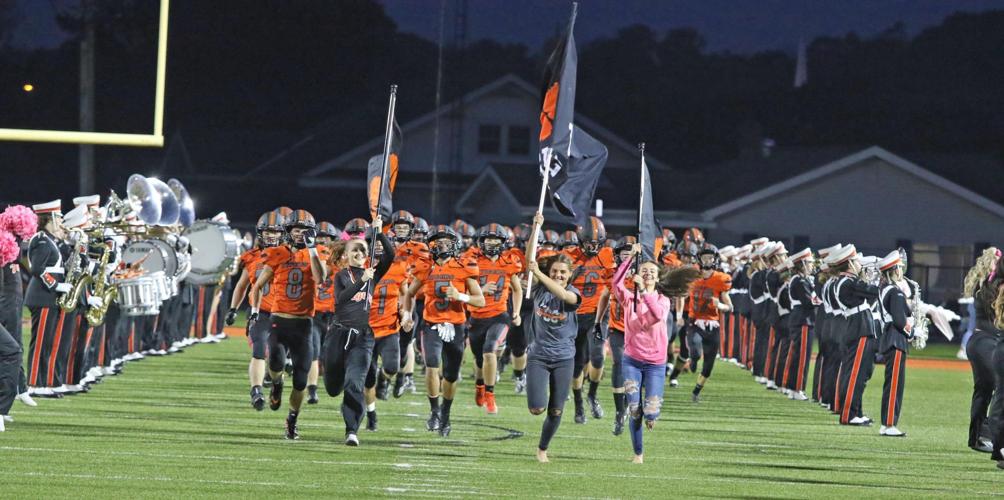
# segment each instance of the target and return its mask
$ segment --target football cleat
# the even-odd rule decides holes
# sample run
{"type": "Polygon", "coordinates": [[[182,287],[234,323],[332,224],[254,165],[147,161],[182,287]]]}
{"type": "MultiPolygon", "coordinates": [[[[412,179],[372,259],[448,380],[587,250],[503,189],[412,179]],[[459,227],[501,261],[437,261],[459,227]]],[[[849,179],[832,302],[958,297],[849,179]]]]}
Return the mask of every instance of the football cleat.
{"type": "Polygon", "coordinates": [[[488,414],[494,415],[498,413],[498,409],[496,403],[495,396],[493,392],[486,392],[484,401],[486,410],[488,414]]]}
{"type": "Polygon", "coordinates": [[[476,385],[475,392],[475,402],[478,407],[483,407],[485,403],[486,388],[485,385],[476,385]]]}
{"type": "Polygon", "coordinates": [[[273,381],[272,387],[270,391],[269,404],[270,409],[274,411],[278,410],[282,405],[283,384],[281,379],[277,381],[273,381]]]}
{"type": "Polygon", "coordinates": [[[285,438],[289,440],[295,440],[299,439],[299,436],[297,424],[297,417],[293,414],[288,414],[286,421],[285,434],[285,438]]]}
{"type": "Polygon", "coordinates": [[[604,412],[599,402],[595,397],[587,395],[587,399],[589,403],[591,409],[592,417],[595,419],[600,419],[604,416],[604,412]]]}
{"type": "Polygon", "coordinates": [[[254,409],[258,411],[263,411],[265,403],[265,399],[260,386],[256,386],[252,388],[250,398],[251,396],[251,404],[254,409]]]}
{"type": "Polygon", "coordinates": [[[426,427],[428,431],[436,431],[440,429],[441,422],[440,419],[440,415],[438,411],[432,411],[426,423],[426,427]]]}
{"type": "Polygon", "coordinates": [[[374,411],[367,411],[366,415],[367,421],[366,430],[372,432],[377,432],[377,413],[374,409],[374,411]]]}

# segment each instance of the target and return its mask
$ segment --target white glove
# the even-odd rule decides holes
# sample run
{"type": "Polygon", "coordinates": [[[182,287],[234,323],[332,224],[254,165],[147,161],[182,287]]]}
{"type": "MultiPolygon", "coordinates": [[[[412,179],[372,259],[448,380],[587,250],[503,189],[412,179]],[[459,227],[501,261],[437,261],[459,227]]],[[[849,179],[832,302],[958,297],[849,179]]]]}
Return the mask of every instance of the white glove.
{"type": "Polygon", "coordinates": [[[102,298],[98,296],[89,296],[87,299],[87,304],[92,307],[97,308],[102,307],[104,303],[102,298]]]}
{"type": "Polygon", "coordinates": [[[56,285],[55,290],[58,293],[66,293],[71,291],[72,290],[72,286],[68,283],[60,283],[56,285]]]}
{"type": "Polygon", "coordinates": [[[445,323],[434,326],[438,330],[440,339],[446,342],[452,342],[455,337],[455,326],[451,323],[445,323]]]}

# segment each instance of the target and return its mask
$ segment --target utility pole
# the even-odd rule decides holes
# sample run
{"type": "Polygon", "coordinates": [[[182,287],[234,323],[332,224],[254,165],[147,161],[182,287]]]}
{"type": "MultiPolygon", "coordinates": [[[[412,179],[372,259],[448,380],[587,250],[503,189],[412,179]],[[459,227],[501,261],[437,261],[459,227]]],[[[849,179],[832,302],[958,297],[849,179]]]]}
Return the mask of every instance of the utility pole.
{"type": "MultiPolygon", "coordinates": [[[[80,46],[80,94],[79,125],[81,131],[95,131],[95,45],[96,41],[95,24],[95,6],[93,0],[82,0],[82,11],[84,19],[84,34],[80,46]]],[[[89,195],[94,193],[96,170],[94,145],[79,145],[79,195],[89,195]]]]}

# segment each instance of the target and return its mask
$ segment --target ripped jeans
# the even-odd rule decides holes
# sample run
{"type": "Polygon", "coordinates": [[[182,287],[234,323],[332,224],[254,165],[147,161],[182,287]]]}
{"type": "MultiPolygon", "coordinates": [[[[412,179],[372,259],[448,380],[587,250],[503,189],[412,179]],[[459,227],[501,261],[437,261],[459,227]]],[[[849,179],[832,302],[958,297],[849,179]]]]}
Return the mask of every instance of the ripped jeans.
{"type": "Polygon", "coordinates": [[[642,435],[643,415],[645,420],[656,421],[660,415],[663,398],[666,373],[666,363],[655,364],[642,362],[625,355],[622,361],[625,394],[627,398],[629,421],[633,448],[636,455],[641,455],[643,450],[642,435]]]}

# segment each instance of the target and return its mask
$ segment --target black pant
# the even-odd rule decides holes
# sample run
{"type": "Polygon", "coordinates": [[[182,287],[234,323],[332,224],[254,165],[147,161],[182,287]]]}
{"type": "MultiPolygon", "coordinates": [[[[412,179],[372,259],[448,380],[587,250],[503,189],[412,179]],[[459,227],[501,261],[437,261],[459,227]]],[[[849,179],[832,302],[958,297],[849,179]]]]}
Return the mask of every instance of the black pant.
{"type": "Polygon", "coordinates": [[[551,439],[557,430],[573,377],[574,360],[549,361],[537,359],[530,355],[526,369],[527,381],[527,404],[531,412],[546,410],[545,421],[538,446],[542,450],[547,450],[551,439]]]}
{"type": "Polygon", "coordinates": [[[754,331],[753,329],[754,341],[753,375],[761,377],[765,375],[765,369],[767,364],[768,350],[773,331],[769,322],[759,322],[754,324],[754,331]]]}
{"type": "Polygon", "coordinates": [[[381,371],[389,376],[395,376],[401,368],[399,351],[400,345],[398,337],[400,335],[396,333],[390,335],[375,339],[370,366],[366,377],[365,386],[367,389],[375,387],[381,371]]]}
{"type": "MultiPolygon", "coordinates": [[[[476,365],[479,369],[483,367],[483,354],[494,354],[499,343],[507,337],[511,322],[508,313],[503,313],[494,317],[481,319],[472,318],[470,324],[469,337],[471,350],[474,356],[476,365]]],[[[490,381],[493,386],[495,381],[490,381]]]]}
{"type": "Polygon", "coordinates": [[[519,326],[511,326],[506,338],[506,344],[510,351],[512,357],[519,357],[526,354],[529,343],[529,333],[528,323],[532,317],[524,311],[521,315],[522,321],[519,326]]]}
{"type": "Polygon", "coordinates": [[[0,415],[8,415],[10,409],[17,394],[19,394],[18,383],[21,366],[22,348],[4,327],[0,324],[0,415]]]}
{"type": "Polygon", "coordinates": [[[623,366],[623,362],[625,338],[624,332],[610,327],[609,332],[609,341],[611,350],[613,367],[611,377],[612,385],[614,389],[622,389],[624,385],[623,366]]]}
{"type": "Polygon", "coordinates": [[[423,353],[425,366],[429,368],[438,368],[442,365],[441,375],[448,382],[453,383],[458,380],[464,353],[466,336],[466,328],[464,324],[454,324],[454,338],[450,341],[445,341],[441,338],[436,324],[426,324],[423,329],[422,336],[423,353]]]}
{"type": "Polygon", "coordinates": [[[363,329],[357,329],[336,325],[329,333],[324,343],[326,349],[323,359],[325,370],[324,377],[325,389],[332,398],[344,393],[341,410],[347,432],[357,432],[365,409],[365,403],[363,391],[366,377],[369,370],[374,346],[373,332],[367,327],[363,329]]]}
{"type": "MultiPolygon", "coordinates": [[[[719,353],[721,332],[720,327],[712,327],[705,329],[692,324],[688,329],[695,331],[700,339],[703,359],[701,374],[704,378],[709,378],[712,372],[718,353],[719,353]]],[[[691,348],[697,348],[696,343],[691,348]]]]}
{"type": "Polygon", "coordinates": [[[781,386],[783,381],[784,369],[787,358],[790,342],[789,333],[786,327],[782,324],[774,324],[775,338],[775,342],[771,364],[771,371],[767,375],[769,379],[774,381],[776,385],[781,386]]]}
{"type": "Polygon", "coordinates": [[[294,390],[301,391],[307,387],[307,379],[313,357],[310,340],[311,318],[283,318],[273,314],[270,319],[269,350],[268,363],[271,372],[280,372],[284,369],[287,349],[292,362],[293,368],[293,384],[294,390]]]}
{"type": "Polygon", "coordinates": [[[582,373],[586,363],[590,361],[593,330],[595,319],[595,314],[577,314],[578,326],[578,330],[575,342],[575,355],[573,367],[573,378],[578,378],[582,373]]]}
{"type": "Polygon", "coordinates": [[[808,373],[812,350],[813,327],[809,325],[800,325],[790,331],[790,340],[786,362],[784,386],[789,389],[798,392],[805,392],[808,377],[808,373]]]}
{"type": "Polygon", "coordinates": [[[882,406],[882,426],[896,426],[900,414],[905,383],[905,375],[907,352],[892,348],[886,351],[883,355],[885,362],[885,379],[883,387],[882,406]]]}
{"type": "Polygon", "coordinates": [[[993,415],[988,418],[987,412],[990,406],[996,385],[993,358],[1001,338],[992,333],[982,330],[976,330],[965,349],[972,368],[974,385],[971,406],[971,414],[968,445],[973,448],[977,447],[980,439],[992,439],[992,429],[996,428],[997,422],[993,415]]]}
{"type": "Polygon", "coordinates": [[[65,314],[57,305],[53,307],[33,307],[29,308],[32,318],[32,335],[29,345],[28,368],[28,385],[35,387],[57,387],[63,384],[62,370],[57,369],[57,362],[58,352],[62,337],[63,325],[65,314]]]}
{"type": "Polygon", "coordinates": [[[841,393],[841,412],[840,423],[847,424],[854,418],[863,416],[862,403],[862,397],[867,383],[873,371],[876,346],[876,340],[870,336],[863,336],[855,339],[845,346],[845,356],[842,369],[840,387],[841,393]]]}
{"type": "Polygon", "coordinates": [[[1000,451],[1004,446],[1004,342],[998,342],[994,355],[994,369],[996,377],[996,389],[997,399],[993,402],[990,415],[996,419],[996,427],[987,426],[993,438],[992,441],[994,445],[992,457],[996,460],[1000,460],[1004,459],[1000,451]]]}
{"type": "Polygon", "coordinates": [[[829,347],[826,351],[826,356],[822,370],[823,379],[821,385],[821,402],[831,405],[832,412],[839,412],[839,405],[841,397],[838,392],[844,359],[844,345],[843,338],[846,333],[846,321],[841,317],[835,316],[827,321],[828,331],[826,342],[829,347]]]}
{"type": "MultiPolygon", "coordinates": [[[[0,325],[6,329],[19,347],[23,350],[22,328],[23,306],[23,297],[18,286],[11,287],[3,286],[0,290],[0,325]]],[[[27,392],[27,378],[24,366],[19,359],[18,393],[27,392]]],[[[7,273],[4,269],[0,275],[0,284],[6,279],[17,280],[19,276],[7,273]]]]}

